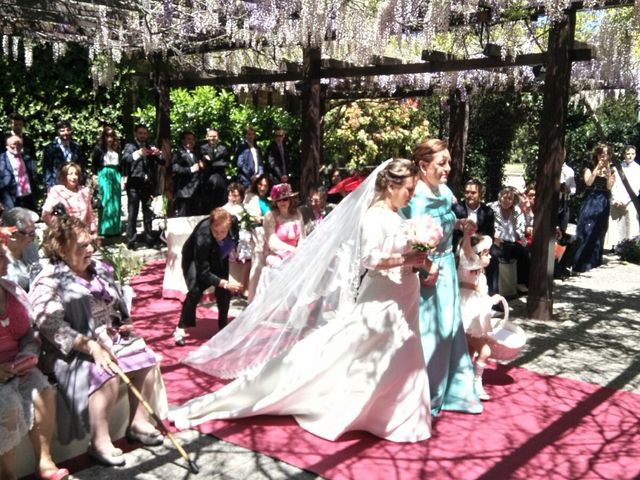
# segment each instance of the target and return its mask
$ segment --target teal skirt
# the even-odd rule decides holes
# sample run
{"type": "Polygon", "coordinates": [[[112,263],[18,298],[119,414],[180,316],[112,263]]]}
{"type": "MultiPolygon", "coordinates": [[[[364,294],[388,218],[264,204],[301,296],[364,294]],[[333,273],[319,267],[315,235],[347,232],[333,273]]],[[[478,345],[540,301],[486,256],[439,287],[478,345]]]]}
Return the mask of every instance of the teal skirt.
{"type": "Polygon", "coordinates": [[[100,236],[116,236],[121,234],[121,175],[116,167],[104,167],[98,174],[98,189],[101,202],[101,208],[99,214],[99,221],[98,232],[100,236]]]}

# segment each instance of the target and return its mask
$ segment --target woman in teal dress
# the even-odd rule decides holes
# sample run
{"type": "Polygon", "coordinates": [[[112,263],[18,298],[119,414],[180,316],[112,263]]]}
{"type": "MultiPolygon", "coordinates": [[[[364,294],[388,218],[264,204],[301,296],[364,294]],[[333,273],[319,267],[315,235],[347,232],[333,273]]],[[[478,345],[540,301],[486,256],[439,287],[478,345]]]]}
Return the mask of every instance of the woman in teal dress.
{"type": "Polygon", "coordinates": [[[407,207],[401,211],[408,219],[430,214],[442,228],[445,236],[430,257],[433,262],[430,269],[421,273],[420,328],[421,341],[430,385],[432,414],[437,415],[440,410],[449,410],[476,413],[482,412],[482,406],[474,387],[474,374],[461,319],[458,279],[452,245],[453,228],[474,228],[474,224],[464,219],[457,220],[452,210],[452,192],[446,185],[450,167],[450,155],[444,141],[429,139],[416,146],[413,157],[420,170],[420,178],[414,196],[407,207]]]}
{"type": "Polygon", "coordinates": [[[97,178],[100,203],[98,232],[99,236],[117,236],[121,234],[121,184],[119,139],[113,128],[105,126],[101,134],[99,141],[92,154],[92,165],[97,178]]]}

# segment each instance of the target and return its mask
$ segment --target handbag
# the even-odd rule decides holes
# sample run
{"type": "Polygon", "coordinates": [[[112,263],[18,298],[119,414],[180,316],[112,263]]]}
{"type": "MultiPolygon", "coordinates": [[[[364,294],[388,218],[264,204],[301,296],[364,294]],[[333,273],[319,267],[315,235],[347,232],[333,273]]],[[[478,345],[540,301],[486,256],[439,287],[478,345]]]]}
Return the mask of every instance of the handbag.
{"type": "Polygon", "coordinates": [[[119,358],[144,351],[147,346],[145,340],[141,337],[130,335],[127,336],[117,335],[111,348],[111,350],[116,357],[119,358]]]}

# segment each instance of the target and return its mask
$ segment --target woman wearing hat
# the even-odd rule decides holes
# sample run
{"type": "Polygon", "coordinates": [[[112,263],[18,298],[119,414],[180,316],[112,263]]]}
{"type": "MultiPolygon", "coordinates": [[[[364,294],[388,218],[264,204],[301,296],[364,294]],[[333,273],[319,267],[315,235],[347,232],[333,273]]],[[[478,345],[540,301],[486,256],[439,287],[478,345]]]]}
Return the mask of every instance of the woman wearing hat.
{"type": "Polygon", "coordinates": [[[298,210],[296,198],[298,194],[292,192],[291,185],[287,183],[281,183],[272,187],[269,199],[271,203],[270,207],[271,211],[265,215],[264,224],[266,243],[266,258],[265,262],[267,267],[277,267],[287,258],[295,252],[303,235],[303,219],[301,214],[298,210]]]}

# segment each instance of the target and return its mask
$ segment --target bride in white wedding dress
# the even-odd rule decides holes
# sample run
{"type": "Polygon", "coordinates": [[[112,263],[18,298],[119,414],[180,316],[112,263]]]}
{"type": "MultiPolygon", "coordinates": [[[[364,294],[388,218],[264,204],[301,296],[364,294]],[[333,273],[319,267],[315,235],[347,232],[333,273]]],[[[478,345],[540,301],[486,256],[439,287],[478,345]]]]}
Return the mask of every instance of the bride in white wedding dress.
{"type": "Polygon", "coordinates": [[[169,417],[178,428],[188,428],[212,419],[228,419],[260,415],[292,415],[303,428],[322,438],[334,440],[345,432],[361,430],[395,442],[416,442],[429,438],[431,433],[430,392],[418,328],[419,280],[413,269],[426,261],[426,253],[413,250],[408,225],[396,211],[406,206],[415,191],[417,169],[410,160],[397,159],[386,162],[332,212],[295,255],[284,263],[264,291],[234,322],[187,358],[185,362],[209,374],[237,379],[215,392],[199,397],[171,410],[169,417]]]}

